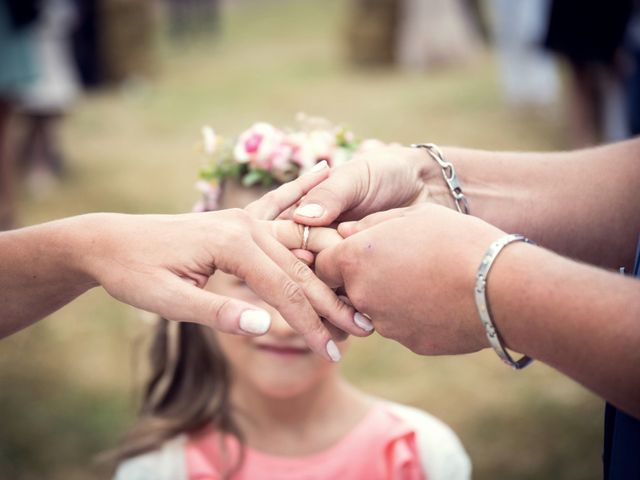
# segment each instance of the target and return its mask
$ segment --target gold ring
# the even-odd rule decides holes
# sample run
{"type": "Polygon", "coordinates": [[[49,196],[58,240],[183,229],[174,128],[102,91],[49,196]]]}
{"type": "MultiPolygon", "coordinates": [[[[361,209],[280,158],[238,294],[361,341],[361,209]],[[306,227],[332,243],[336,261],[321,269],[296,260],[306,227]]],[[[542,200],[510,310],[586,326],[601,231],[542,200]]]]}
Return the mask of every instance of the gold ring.
{"type": "Polygon", "coordinates": [[[306,225],[305,225],[303,229],[303,236],[301,249],[306,250],[307,250],[307,246],[309,238],[310,231],[310,227],[306,225]]]}

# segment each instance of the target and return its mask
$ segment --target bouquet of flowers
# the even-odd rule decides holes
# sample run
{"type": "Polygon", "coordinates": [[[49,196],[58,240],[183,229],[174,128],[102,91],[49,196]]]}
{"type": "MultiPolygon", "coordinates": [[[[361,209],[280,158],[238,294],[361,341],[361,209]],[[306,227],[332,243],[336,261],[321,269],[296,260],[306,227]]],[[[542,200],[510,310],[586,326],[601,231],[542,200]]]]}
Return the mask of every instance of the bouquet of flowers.
{"type": "Polygon", "coordinates": [[[236,179],[247,187],[257,185],[268,186],[287,182],[310,170],[314,165],[323,160],[327,161],[330,167],[338,166],[349,160],[354,154],[382,146],[382,142],[374,139],[358,140],[352,132],[344,127],[334,125],[325,119],[298,114],[297,118],[298,129],[280,129],[268,123],[260,122],[254,124],[236,138],[228,140],[218,135],[213,128],[206,126],[202,128],[202,138],[201,149],[207,160],[205,166],[201,169],[196,187],[203,195],[202,200],[194,207],[194,211],[208,211],[217,209],[222,183],[229,179],[236,179]]]}

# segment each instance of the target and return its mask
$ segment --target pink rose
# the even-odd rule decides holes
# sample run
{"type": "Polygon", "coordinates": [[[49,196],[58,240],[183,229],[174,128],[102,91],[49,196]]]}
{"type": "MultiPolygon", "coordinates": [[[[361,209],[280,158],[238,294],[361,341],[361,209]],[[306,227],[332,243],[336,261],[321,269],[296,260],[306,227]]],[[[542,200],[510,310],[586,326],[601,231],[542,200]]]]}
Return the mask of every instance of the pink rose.
{"type": "Polygon", "coordinates": [[[267,123],[259,122],[241,134],[234,148],[234,155],[237,161],[241,163],[250,163],[254,166],[261,169],[270,170],[272,166],[273,159],[284,140],[284,134],[279,130],[267,123]]]}

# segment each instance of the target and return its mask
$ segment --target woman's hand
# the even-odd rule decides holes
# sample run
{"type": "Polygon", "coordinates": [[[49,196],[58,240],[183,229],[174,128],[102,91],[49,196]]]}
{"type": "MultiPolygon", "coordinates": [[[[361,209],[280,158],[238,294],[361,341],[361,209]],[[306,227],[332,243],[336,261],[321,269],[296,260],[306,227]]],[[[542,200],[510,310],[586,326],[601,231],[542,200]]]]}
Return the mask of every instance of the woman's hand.
{"type": "Polygon", "coordinates": [[[360,221],[343,223],[337,229],[346,239],[317,254],[315,265],[317,275],[333,288],[343,286],[355,308],[369,316],[379,334],[398,341],[415,352],[422,354],[446,354],[472,352],[489,345],[476,311],[473,297],[476,270],[488,246],[503,234],[500,230],[476,218],[465,216],[445,207],[427,203],[417,206],[372,214],[360,221]]]}
{"type": "Polygon", "coordinates": [[[85,215],[0,234],[0,302],[6,306],[0,326],[0,336],[10,334],[49,314],[92,287],[100,284],[115,298],[139,308],[152,311],[172,320],[201,323],[226,332],[260,335],[269,329],[270,319],[267,313],[246,302],[220,296],[201,289],[218,268],[242,278],[258,295],[281,312],[284,318],[303,335],[311,348],[327,358],[338,360],[330,332],[320,319],[320,315],[342,330],[358,335],[368,334],[354,323],[354,309],[343,302],[283,245],[276,240],[268,221],[295,203],[312,187],[328,175],[326,168],[299,178],[266,195],[243,210],[239,209],[179,215],[129,215],[105,213],[85,215]]]}
{"type": "Polygon", "coordinates": [[[432,201],[449,205],[451,201],[437,163],[422,149],[394,146],[381,148],[358,156],[341,166],[332,169],[329,177],[307,193],[292,216],[296,222],[312,226],[328,226],[335,221],[358,220],[375,212],[414,205],[422,203],[428,198],[432,201]],[[427,184],[436,186],[427,188],[427,184]]]}

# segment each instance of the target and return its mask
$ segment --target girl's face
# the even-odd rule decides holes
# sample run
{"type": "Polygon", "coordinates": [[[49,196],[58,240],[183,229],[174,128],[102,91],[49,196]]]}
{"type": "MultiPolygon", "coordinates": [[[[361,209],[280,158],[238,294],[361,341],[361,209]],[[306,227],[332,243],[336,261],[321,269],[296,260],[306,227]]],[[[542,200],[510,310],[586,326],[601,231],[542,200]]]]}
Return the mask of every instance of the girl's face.
{"type": "MultiPolygon", "coordinates": [[[[234,382],[241,383],[269,397],[288,398],[301,394],[313,388],[329,376],[337,374],[336,365],[314,354],[306,345],[302,337],[291,328],[276,310],[264,302],[241,280],[234,276],[218,271],[210,280],[206,288],[219,294],[244,300],[268,311],[272,319],[271,328],[266,334],[258,337],[252,337],[220,333],[216,333],[220,348],[230,364],[234,382]]],[[[346,342],[339,342],[339,349],[344,350],[346,342]]]]}

